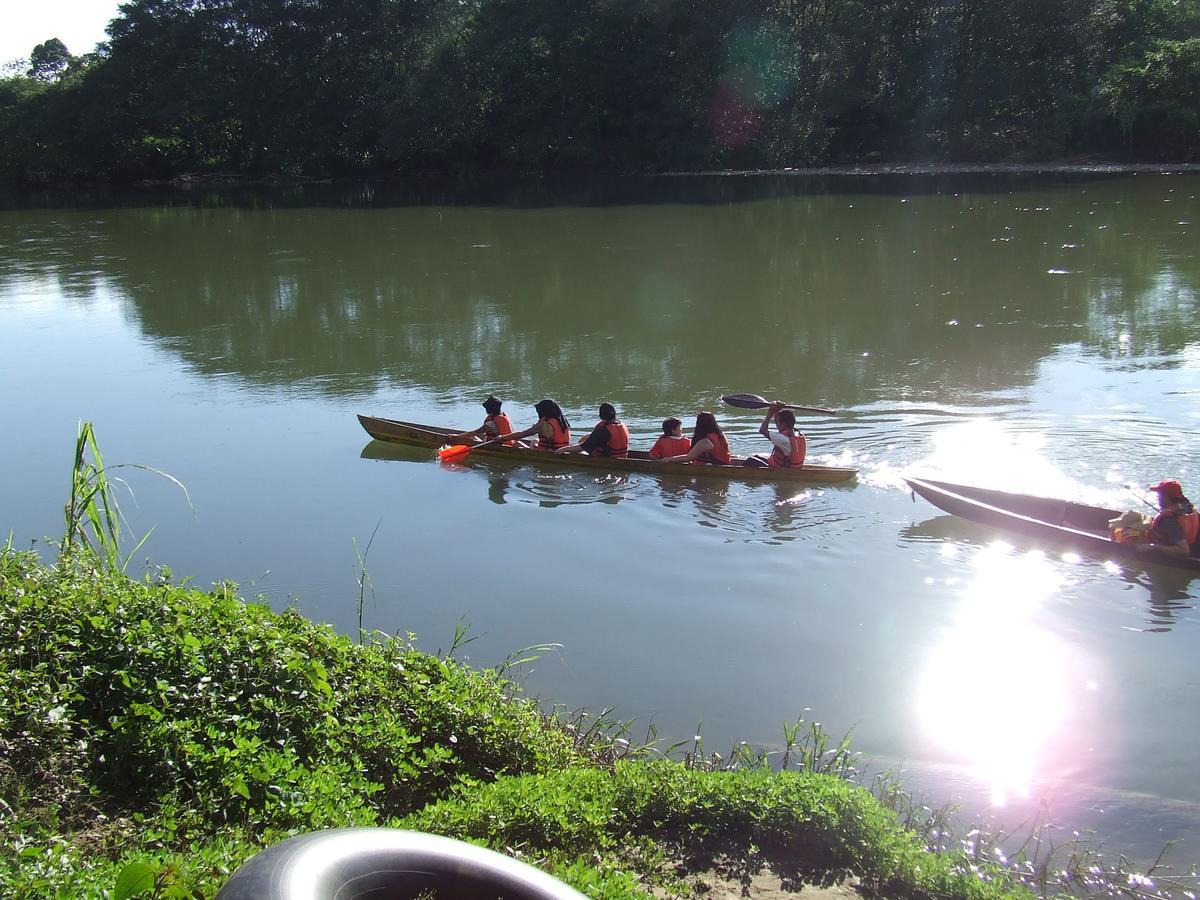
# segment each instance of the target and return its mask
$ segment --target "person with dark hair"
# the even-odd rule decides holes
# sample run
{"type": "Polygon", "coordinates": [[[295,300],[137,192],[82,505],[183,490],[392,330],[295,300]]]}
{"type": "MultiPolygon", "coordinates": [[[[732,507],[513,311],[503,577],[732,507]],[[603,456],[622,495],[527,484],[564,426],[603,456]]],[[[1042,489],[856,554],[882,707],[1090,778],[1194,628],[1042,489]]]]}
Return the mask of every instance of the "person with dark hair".
{"type": "Polygon", "coordinates": [[[769,404],[765,418],[760,426],[759,433],[774,444],[771,454],[755,454],[747,457],[744,462],[745,466],[777,467],[793,467],[798,468],[803,466],[807,448],[805,435],[795,432],[795,416],[782,402],[774,401],[769,404]],[[778,430],[775,434],[769,430],[772,419],[776,421],[778,430]]]}
{"type": "Polygon", "coordinates": [[[1138,545],[1139,550],[1152,547],[1158,550],[1184,556],[1200,557],[1200,516],[1189,499],[1184,494],[1181,484],[1176,480],[1164,480],[1149,487],[1157,494],[1159,512],[1152,522],[1147,535],[1150,542],[1138,545]]]}
{"type": "MultiPolygon", "coordinates": [[[[510,418],[501,411],[502,401],[494,395],[490,395],[482,402],[486,415],[484,421],[480,427],[470,431],[448,436],[448,440],[456,445],[476,439],[486,441],[505,436],[511,434],[513,429],[510,418]]],[[[505,441],[507,446],[512,441],[505,441]]]]}
{"type": "Polygon", "coordinates": [[[727,440],[714,415],[707,411],[702,411],[697,414],[695,426],[691,441],[691,446],[687,453],[661,458],[660,462],[693,462],[723,465],[730,465],[732,460],[727,440]]]}
{"type": "Polygon", "coordinates": [[[650,458],[655,459],[686,454],[692,445],[690,439],[682,434],[681,428],[682,424],[678,418],[671,417],[663,421],[663,434],[659,436],[649,453],[650,458]]]}
{"type": "Polygon", "coordinates": [[[600,420],[589,435],[578,444],[559,448],[555,452],[564,454],[585,452],[592,456],[599,456],[615,458],[624,458],[628,456],[629,440],[628,427],[618,420],[615,408],[611,403],[605,402],[599,406],[600,420]]]}
{"type": "Polygon", "coordinates": [[[535,410],[539,417],[538,422],[526,430],[512,434],[512,438],[517,440],[537,434],[536,449],[552,451],[569,446],[571,442],[570,426],[558,403],[550,399],[544,399],[535,404],[535,410]]]}

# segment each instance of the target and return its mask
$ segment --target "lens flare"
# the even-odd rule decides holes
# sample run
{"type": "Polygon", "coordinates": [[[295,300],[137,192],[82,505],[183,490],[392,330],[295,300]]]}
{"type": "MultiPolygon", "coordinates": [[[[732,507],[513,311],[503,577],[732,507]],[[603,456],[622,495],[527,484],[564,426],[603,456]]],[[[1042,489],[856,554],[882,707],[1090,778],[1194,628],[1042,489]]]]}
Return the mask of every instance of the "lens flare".
{"type": "Polygon", "coordinates": [[[944,753],[966,766],[989,787],[994,804],[1003,804],[1011,797],[1027,797],[1035,780],[1048,775],[1059,775],[1078,761],[1076,743],[1088,733],[1076,720],[1083,694],[1094,691],[1099,679],[1084,673],[1075,649],[1036,624],[1035,615],[1048,598],[1054,596],[1062,580],[1053,563],[1037,552],[1014,557],[1011,547],[999,542],[984,550],[976,560],[976,574],[962,588],[962,603],[956,622],[930,652],[917,689],[916,708],[922,734],[944,753]]]}

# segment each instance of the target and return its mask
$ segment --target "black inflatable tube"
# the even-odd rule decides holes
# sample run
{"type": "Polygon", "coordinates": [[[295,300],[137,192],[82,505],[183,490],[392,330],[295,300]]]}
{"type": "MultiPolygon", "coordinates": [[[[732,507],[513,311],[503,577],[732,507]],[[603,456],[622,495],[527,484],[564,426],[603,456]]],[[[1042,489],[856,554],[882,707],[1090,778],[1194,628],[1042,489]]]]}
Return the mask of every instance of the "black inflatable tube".
{"type": "Polygon", "coordinates": [[[216,895],[218,900],[388,900],[426,895],[467,900],[580,900],[585,896],[538,869],[502,854],[449,838],[419,832],[380,828],[345,828],[297,836],[262,851],[242,865],[216,895]]]}

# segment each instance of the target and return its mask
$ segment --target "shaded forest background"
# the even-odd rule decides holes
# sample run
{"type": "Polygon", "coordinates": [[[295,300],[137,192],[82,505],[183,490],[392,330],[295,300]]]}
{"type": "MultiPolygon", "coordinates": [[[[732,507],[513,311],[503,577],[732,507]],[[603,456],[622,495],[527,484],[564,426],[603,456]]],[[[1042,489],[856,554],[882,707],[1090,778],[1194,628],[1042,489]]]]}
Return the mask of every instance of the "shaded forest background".
{"type": "Polygon", "coordinates": [[[24,183],[156,179],[208,173],[326,177],[464,172],[635,172],[924,161],[1019,161],[1088,157],[1149,161],[1200,160],[1200,0],[465,0],[130,0],[108,27],[108,42],[80,57],[50,38],[0,79],[0,179],[24,183]]]}

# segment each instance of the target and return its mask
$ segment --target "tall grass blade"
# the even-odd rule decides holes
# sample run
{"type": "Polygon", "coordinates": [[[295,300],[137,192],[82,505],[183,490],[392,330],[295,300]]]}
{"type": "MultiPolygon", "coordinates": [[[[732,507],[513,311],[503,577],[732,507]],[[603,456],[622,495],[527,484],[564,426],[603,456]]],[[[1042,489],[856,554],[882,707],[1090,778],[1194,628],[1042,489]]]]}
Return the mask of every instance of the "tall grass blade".
{"type": "Polygon", "coordinates": [[[121,464],[110,467],[106,466],[91,422],[83,421],[78,425],[69,496],[65,509],[65,530],[59,549],[65,554],[79,547],[88,549],[108,566],[124,572],[131,558],[144,544],[154,529],[146,533],[123,558],[121,547],[124,520],[115,487],[122,487],[133,496],[132,488],[123,479],[110,475],[111,470],[131,468],[152,472],[175,484],[184,494],[190,509],[194,510],[188,490],[178,479],[156,468],[138,464],[121,464]]]}
{"type": "Polygon", "coordinates": [[[356,577],[358,585],[357,611],[358,615],[358,631],[359,643],[362,644],[364,639],[363,619],[366,587],[370,585],[372,596],[374,600],[374,588],[373,581],[367,571],[365,563],[371,547],[382,522],[380,518],[373,530],[364,550],[360,551],[358,545],[357,538],[352,537],[352,544],[354,548],[358,573],[356,577]]]}

